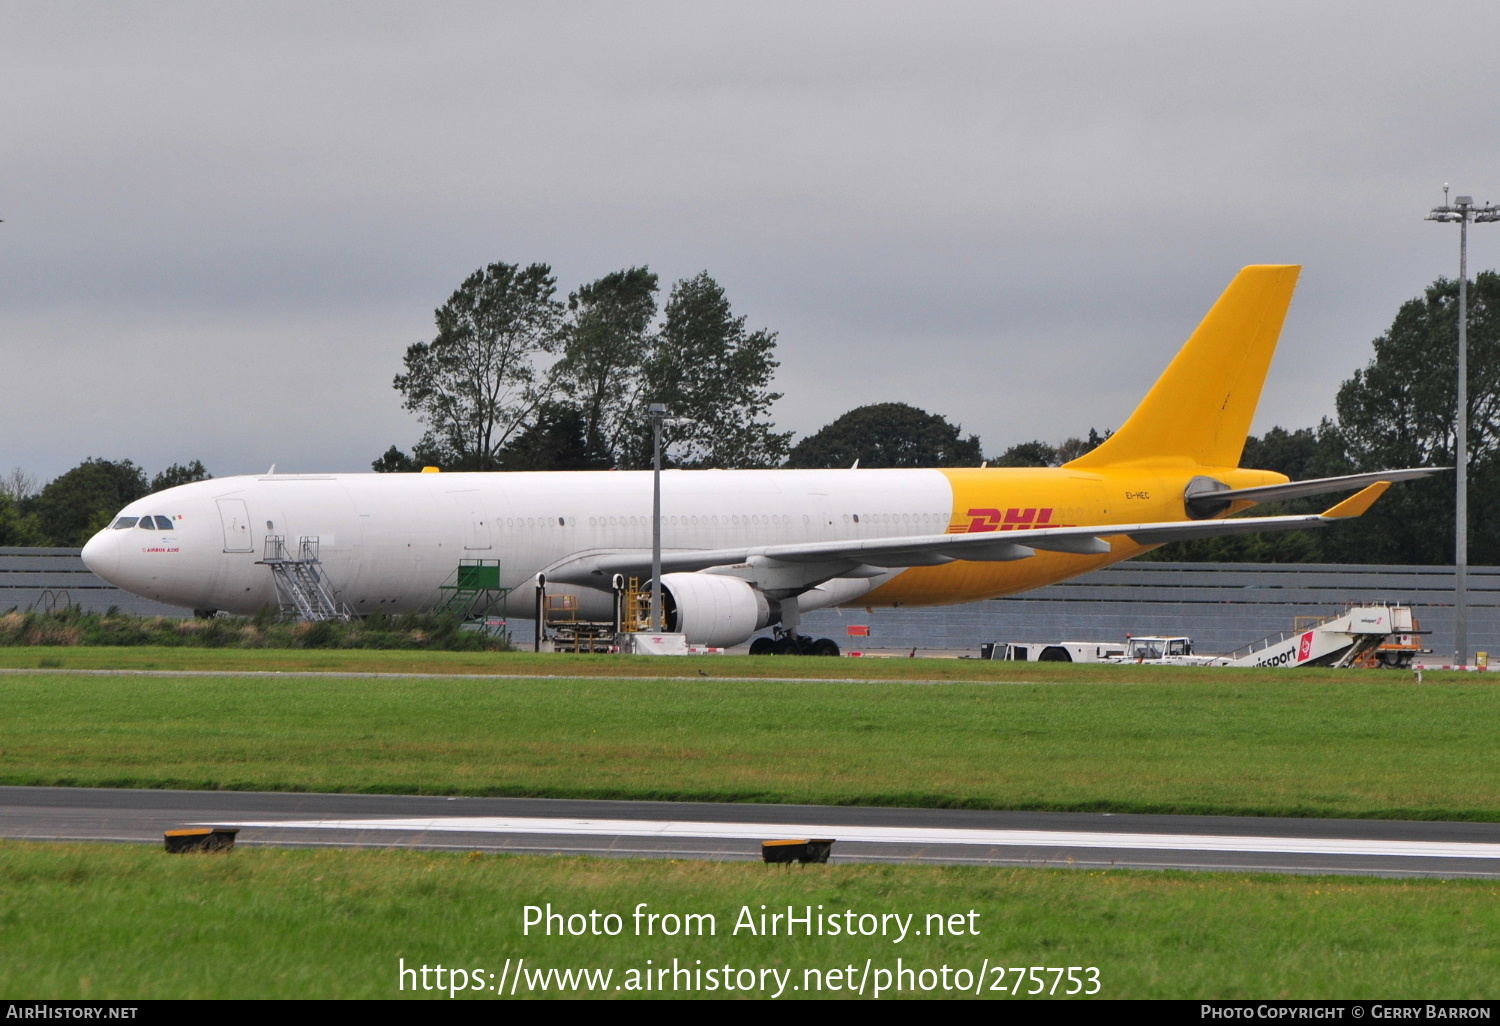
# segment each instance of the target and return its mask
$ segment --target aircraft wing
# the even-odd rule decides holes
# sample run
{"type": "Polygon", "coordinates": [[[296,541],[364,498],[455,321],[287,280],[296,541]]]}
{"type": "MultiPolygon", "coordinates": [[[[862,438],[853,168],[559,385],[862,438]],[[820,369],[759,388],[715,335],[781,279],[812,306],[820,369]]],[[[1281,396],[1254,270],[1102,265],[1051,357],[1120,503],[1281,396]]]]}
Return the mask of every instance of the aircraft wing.
{"type": "MultiPolygon", "coordinates": [[[[662,573],[691,572],[757,560],[784,564],[841,564],[858,575],[861,568],[890,568],[943,564],[959,560],[1006,561],[1028,558],[1039,550],[1084,555],[1106,554],[1112,549],[1107,538],[1125,536],[1138,543],[1153,544],[1223,535],[1318,528],[1363,514],[1391,484],[1382,479],[1320,514],[1153,523],[1116,524],[1030,529],[1002,532],[908,536],[706,550],[663,550],[662,573]]],[[[638,549],[582,555],[549,572],[549,577],[559,570],[563,578],[620,574],[646,575],[650,573],[651,551],[638,549]]],[[[831,566],[827,577],[850,575],[831,566]]]]}

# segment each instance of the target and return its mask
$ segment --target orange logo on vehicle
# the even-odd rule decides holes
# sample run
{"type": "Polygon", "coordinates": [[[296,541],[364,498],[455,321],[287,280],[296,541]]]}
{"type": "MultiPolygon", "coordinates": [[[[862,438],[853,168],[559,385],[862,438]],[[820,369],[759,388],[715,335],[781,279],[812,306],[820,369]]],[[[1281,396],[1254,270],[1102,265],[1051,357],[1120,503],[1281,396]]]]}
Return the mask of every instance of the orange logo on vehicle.
{"type": "Polygon", "coordinates": [[[1051,523],[1054,508],[1010,508],[1003,511],[989,508],[970,508],[966,514],[970,519],[967,524],[957,524],[950,526],[947,533],[979,533],[1020,530],[1044,527],[1071,526],[1051,523]]]}

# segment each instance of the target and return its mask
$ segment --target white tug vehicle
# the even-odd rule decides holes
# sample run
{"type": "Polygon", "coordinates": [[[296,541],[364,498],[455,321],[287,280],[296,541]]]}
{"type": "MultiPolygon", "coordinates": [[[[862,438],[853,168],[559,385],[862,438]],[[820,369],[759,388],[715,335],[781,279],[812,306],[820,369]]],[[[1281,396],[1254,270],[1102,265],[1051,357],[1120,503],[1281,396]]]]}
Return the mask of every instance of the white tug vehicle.
{"type": "Polygon", "coordinates": [[[1276,633],[1226,655],[1196,654],[1190,637],[1179,635],[1129,635],[1124,643],[1088,642],[997,643],[982,648],[982,658],[1007,660],[1195,666],[1270,667],[1326,666],[1331,667],[1410,667],[1413,656],[1422,651],[1418,638],[1423,632],[1407,606],[1372,605],[1347,607],[1343,612],[1324,618],[1300,618],[1294,629],[1276,633]]]}

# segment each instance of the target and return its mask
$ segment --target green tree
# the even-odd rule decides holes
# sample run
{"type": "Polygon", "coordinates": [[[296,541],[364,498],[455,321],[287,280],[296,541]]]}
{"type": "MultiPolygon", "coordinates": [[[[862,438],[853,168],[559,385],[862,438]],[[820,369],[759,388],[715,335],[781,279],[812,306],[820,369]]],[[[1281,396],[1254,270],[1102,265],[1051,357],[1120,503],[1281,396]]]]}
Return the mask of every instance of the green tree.
{"type": "Polygon", "coordinates": [[[421,466],[409,456],[395,445],[391,445],[381,457],[371,462],[372,469],[378,473],[397,473],[416,472],[421,470],[421,466]]]}
{"type": "MultiPolygon", "coordinates": [[[[1148,561],[1293,563],[1341,561],[1328,546],[1344,532],[1365,530],[1363,519],[1358,527],[1338,527],[1320,531],[1307,531],[1230,536],[1167,544],[1140,558],[1148,561]]],[[[1349,473],[1336,426],[1325,418],[1317,429],[1303,428],[1290,431],[1275,425],[1262,436],[1248,435],[1240,463],[1241,467],[1276,471],[1295,481],[1349,473]]],[[[1247,516],[1289,515],[1321,512],[1331,504],[1330,497],[1321,495],[1283,502],[1261,504],[1243,513],[1247,516]]]]}
{"type": "MultiPolygon", "coordinates": [[[[764,330],[747,333],[745,316],[735,317],[723,288],[705,272],[675,284],[667,302],[660,331],[653,338],[643,369],[641,407],[662,402],[675,417],[688,419],[691,424],[664,429],[664,450],[673,465],[697,468],[759,468],[779,465],[786,456],[790,433],[777,433],[765,415],[781,394],[769,390],[778,361],[774,359],[776,333],[764,330]]],[[[638,420],[630,428],[634,432],[625,464],[642,469],[651,465],[652,441],[649,426],[638,420]]]]}
{"type": "MultiPolygon", "coordinates": [[[[1456,400],[1457,281],[1440,278],[1420,296],[1402,305],[1389,329],[1374,341],[1375,357],[1341,386],[1336,399],[1338,438],[1348,465],[1357,471],[1417,466],[1453,466],[1455,454],[1454,419],[1456,400]]],[[[1359,531],[1340,532],[1328,546],[1340,561],[1451,564],[1454,553],[1454,482],[1451,474],[1444,474],[1396,486],[1361,519],[1359,531]]],[[[1470,283],[1468,299],[1468,470],[1470,497],[1490,495],[1500,480],[1500,275],[1487,270],[1470,283]]],[[[1494,503],[1470,502],[1470,561],[1489,564],[1500,561],[1500,519],[1494,503]]]]}
{"type": "Polygon", "coordinates": [[[424,437],[414,448],[410,456],[394,445],[390,446],[383,455],[371,464],[373,470],[382,473],[409,472],[420,472],[427,466],[442,467],[447,462],[451,470],[456,468],[448,454],[436,447],[432,439],[424,437]]]}
{"type": "Polygon", "coordinates": [[[18,467],[14,467],[9,473],[0,478],[0,497],[5,497],[16,503],[21,503],[35,495],[37,482],[36,476],[18,467]]]}
{"type": "Polygon", "coordinates": [[[0,546],[34,546],[46,544],[46,540],[35,512],[26,512],[21,505],[4,492],[0,490],[0,546]]]}
{"type": "Polygon", "coordinates": [[[615,463],[609,452],[601,452],[591,446],[584,413],[573,406],[554,402],[542,404],[530,425],[513,439],[501,454],[500,469],[508,471],[558,471],[611,469],[615,463]]]}
{"type": "Polygon", "coordinates": [[[863,468],[977,466],[982,462],[980,441],[977,435],[962,436],[961,429],[944,418],[903,403],[884,403],[860,407],[846,413],[815,433],[799,441],[791,450],[786,466],[800,468],[829,468],[850,467],[857,459],[863,468]]]}
{"type": "Polygon", "coordinates": [[[394,378],[394,387],[404,395],[404,408],[416,414],[428,430],[418,448],[439,454],[446,470],[497,470],[504,446],[525,427],[547,395],[539,359],[557,350],[562,304],[553,298],[557,284],[546,264],[533,263],[528,268],[498,262],[471,274],[435,314],[437,333],[431,342],[418,342],[407,349],[404,373],[394,378]]]}
{"type": "Polygon", "coordinates": [[[988,461],[991,466],[998,467],[1022,468],[1051,467],[1057,466],[1059,462],[1056,448],[1049,444],[1038,440],[1034,440],[1010,446],[998,457],[993,458],[988,461]]]}
{"type": "MultiPolygon", "coordinates": [[[[1270,470],[1287,475],[1291,480],[1300,480],[1321,475],[1309,472],[1319,455],[1319,431],[1311,428],[1303,428],[1290,431],[1275,425],[1260,437],[1252,435],[1247,438],[1240,462],[1241,467],[1270,470]]],[[[1325,419],[1324,432],[1329,428],[1325,419]]]]}
{"type": "Polygon", "coordinates": [[[1107,430],[1101,435],[1097,429],[1090,427],[1087,438],[1071,437],[1066,439],[1056,447],[1056,457],[1059,465],[1063,465],[1088,453],[1112,435],[1112,430],[1107,430]]]}
{"type": "Polygon", "coordinates": [[[50,544],[62,546],[82,546],[94,532],[107,525],[120,508],[150,492],[145,472],[128,460],[114,462],[95,458],[89,459],[50,482],[37,496],[34,506],[43,539],[50,544]]]}
{"type": "Polygon", "coordinates": [[[567,321],[560,356],[550,373],[558,402],[535,420],[531,431],[553,434],[553,441],[541,448],[551,450],[573,427],[561,408],[563,403],[577,411],[584,440],[584,447],[566,446],[572,455],[559,455],[569,466],[539,467],[535,469],[568,469],[580,459],[591,467],[606,453],[612,465],[626,460],[626,451],[644,418],[639,396],[644,382],[642,369],[652,344],[651,328],[657,312],[658,277],[644,266],[615,272],[583,286],[569,296],[567,321]]]}
{"type": "Polygon", "coordinates": [[[150,486],[150,491],[155,492],[179,485],[211,479],[212,475],[208,473],[200,460],[193,460],[188,465],[173,464],[153,477],[150,486]]]}

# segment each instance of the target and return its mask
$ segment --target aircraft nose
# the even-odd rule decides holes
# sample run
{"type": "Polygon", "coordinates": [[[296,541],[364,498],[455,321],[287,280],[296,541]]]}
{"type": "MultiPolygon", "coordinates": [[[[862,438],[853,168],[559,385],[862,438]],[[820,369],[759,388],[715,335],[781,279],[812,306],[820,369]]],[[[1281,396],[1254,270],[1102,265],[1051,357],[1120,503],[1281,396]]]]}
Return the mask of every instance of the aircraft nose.
{"type": "Polygon", "coordinates": [[[120,565],[120,544],[113,529],[107,528],[95,534],[83,547],[81,555],[86,567],[92,572],[109,583],[116,584],[120,565]]]}

